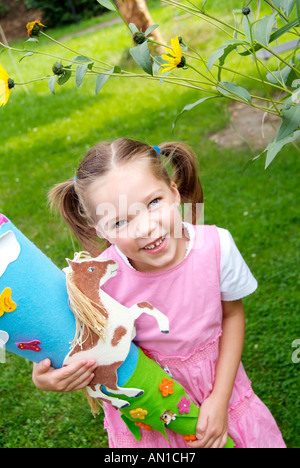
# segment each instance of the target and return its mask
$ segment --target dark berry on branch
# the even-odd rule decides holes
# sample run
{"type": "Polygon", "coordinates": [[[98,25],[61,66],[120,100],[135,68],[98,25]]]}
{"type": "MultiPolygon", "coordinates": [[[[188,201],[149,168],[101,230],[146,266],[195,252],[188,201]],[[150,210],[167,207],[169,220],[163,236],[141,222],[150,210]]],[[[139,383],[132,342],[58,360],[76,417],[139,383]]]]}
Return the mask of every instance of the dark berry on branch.
{"type": "Polygon", "coordinates": [[[242,11],[242,12],[245,16],[249,15],[251,11],[249,7],[244,7],[242,11]]]}

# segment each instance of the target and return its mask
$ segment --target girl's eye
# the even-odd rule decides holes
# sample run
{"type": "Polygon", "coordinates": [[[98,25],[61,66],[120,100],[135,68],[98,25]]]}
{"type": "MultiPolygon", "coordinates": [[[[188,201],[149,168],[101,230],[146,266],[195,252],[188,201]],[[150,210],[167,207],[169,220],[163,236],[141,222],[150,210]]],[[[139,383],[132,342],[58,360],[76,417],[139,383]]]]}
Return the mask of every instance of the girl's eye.
{"type": "Polygon", "coordinates": [[[160,199],[158,198],[156,198],[150,202],[148,206],[150,207],[150,208],[155,206],[159,203],[160,199]]]}
{"type": "Polygon", "coordinates": [[[119,220],[121,221],[116,222],[115,226],[116,228],[120,228],[120,227],[124,226],[124,224],[128,221],[124,220],[119,220]]]}

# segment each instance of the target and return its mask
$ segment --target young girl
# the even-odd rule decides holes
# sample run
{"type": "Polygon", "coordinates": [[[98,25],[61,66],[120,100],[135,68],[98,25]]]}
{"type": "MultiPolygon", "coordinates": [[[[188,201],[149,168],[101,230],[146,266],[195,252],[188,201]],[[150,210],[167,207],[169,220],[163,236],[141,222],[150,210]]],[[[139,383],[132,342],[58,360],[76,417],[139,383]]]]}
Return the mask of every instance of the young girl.
{"type": "MultiPolygon", "coordinates": [[[[79,166],[76,177],[56,186],[50,193],[51,203],[58,205],[64,218],[84,248],[97,256],[101,251],[98,239],[104,239],[109,247],[100,255],[115,260],[119,264],[118,274],[103,286],[105,291],[126,306],[147,300],[169,317],[170,334],[160,334],[151,317],[143,315],[136,321],[136,342],[176,380],[183,385],[195,403],[202,406],[197,427],[197,440],[186,444],[180,436],[168,430],[170,445],[162,435],[154,431],[143,431],[142,440],[138,443],[122,421],[118,410],[105,403],[105,427],[108,432],[110,447],[167,447],[216,448],[225,446],[228,432],[238,448],[285,448],[281,434],[270,412],[254,393],[241,361],[244,337],[244,313],[242,298],[253,292],[257,284],[228,231],[214,226],[198,226],[183,222],[178,207],[183,203],[193,207],[193,218],[203,200],[195,157],[187,146],[176,143],[165,143],[157,147],[127,139],[119,139],[112,143],[102,143],[91,149],[79,166]]],[[[33,379],[36,386],[45,390],[68,391],[84,387],[92,380],[96,362],[83,360],[58,370],[51,369],[49,359],[34,366],[33,379]]]]}

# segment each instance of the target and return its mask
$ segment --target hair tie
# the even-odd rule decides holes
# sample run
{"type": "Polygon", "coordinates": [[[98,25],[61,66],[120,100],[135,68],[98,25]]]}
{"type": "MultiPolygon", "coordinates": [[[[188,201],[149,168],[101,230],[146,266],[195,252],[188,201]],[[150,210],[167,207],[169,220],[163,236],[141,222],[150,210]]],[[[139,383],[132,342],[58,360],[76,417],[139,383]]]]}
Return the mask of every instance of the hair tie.
{"type": "Polygon", "coordinates": [[[77,180],[77,176],[75,176],[73,182],[74,186],[75,185],[77,180]]]}
{"type": "Polygon", "coordinates": [[[154,149],[158,155],[160,155],[161,151],[159,147],[156,145],[152,147],[154,148],[154,149]]]}

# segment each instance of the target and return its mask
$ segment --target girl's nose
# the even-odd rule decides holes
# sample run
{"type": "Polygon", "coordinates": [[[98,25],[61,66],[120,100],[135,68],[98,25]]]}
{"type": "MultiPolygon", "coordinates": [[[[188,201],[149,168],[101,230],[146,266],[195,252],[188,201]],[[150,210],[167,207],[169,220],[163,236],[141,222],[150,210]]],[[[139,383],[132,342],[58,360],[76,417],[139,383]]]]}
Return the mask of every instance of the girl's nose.
{"type": "Polygon", "coordinates": [[[142,214],[144,215],[139,216],[137,221],[135,233],[135,237],[138,238],[145,238],[150,237],[151,233],[157,228],[157,222],[154,218],[152,214],[146,213],[142,214]]]}

